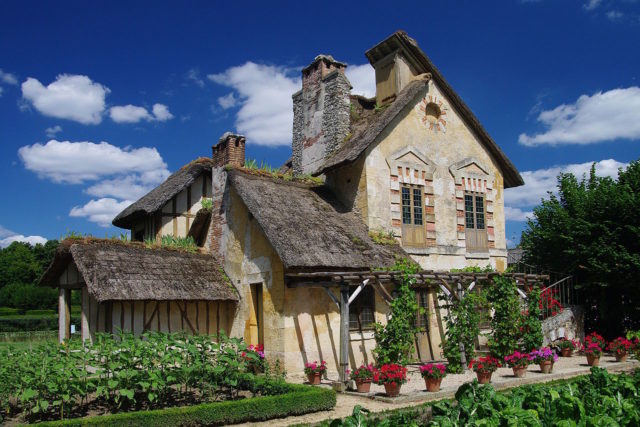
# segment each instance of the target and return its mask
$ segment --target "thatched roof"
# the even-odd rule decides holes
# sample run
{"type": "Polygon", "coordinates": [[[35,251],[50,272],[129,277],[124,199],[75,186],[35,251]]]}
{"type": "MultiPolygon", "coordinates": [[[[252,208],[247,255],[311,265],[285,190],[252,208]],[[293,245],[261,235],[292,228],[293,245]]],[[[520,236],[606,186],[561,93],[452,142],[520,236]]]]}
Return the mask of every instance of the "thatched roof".
{"type": "Polygon", "coordinates": [[[141,217],[151,214],[160,209],[177,194],[196,180],[202,173],[210,173],[213,165],[213,160],[209,158],[205,158],[201,157],[184,166],[170,176],[165,181],[125,209],[114,218],[112,222],[115,226],[123,228],[131,228],[134,222],[141,217]]]}
{"type": "Polygon", "coordinates": [[[237,291],[228,280],[219,264],[211,255],[199,254],[161,248],[147,248],[141,243],[124,243],[93,239],[91,240],[64,241],[57,250],[53,261],[40,280],[40,284],[54,287],[58,285],[58,279],[70,263],[73,261],[81,274],[90,294],[98,301],[131,300],[225,300],[238,301],[237,291]]]}
{"type": "Polygon", "coordinates": [[[327,187],[301,184],[252,174],[238,170],[229,171],[229,181],[258,223],[287,269],[308,268],[345,269],[385,267],[393,265],[397,255],[407,256],[398,245],[378,245],[369,237],[367,228],[360,217],[347,209],[337,201],[327,187]]]}
{"type": "MultiPolygon", "coordinates": [[[[411,38],[403,31],[398,31],[366,52],[368,59],[372,63],[396,50],[402,50],[409,56],[408,60],[416,67],[418,73],[430,73],[433,80],[450,101],[495,160],[502,170],[505,188],[515,187],[525,184],[516,168],[484,128],[477,118],[447,81],[438,69],[420,48],[415,40],[411,38]]],[[[373,129],[364,133],[360,138],[352,138],[333,156],[328,159],[318,173],[320,174],[356,160],[376,138],[391,120],[383,113],[376,121],[369,124],[373,129]]],[[[401,91],[385,113],[397,115],[410,99],[406,91],[411,87],[412,83],[401,91]]]]}

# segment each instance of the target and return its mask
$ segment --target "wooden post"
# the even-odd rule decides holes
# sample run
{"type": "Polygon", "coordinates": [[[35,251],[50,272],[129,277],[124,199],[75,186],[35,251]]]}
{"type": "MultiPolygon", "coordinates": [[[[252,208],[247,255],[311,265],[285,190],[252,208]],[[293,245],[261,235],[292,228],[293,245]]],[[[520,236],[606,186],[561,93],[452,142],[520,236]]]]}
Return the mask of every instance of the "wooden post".
{"type": "Polygon", "coordinates": [[[90,304],[88,290],[87,286],[83,286],[81,290],[81,331],[82,341],[89,340],[89,342],[91,338],[90,333],[89,323],[90,315],[90,304]]]}
{"type": "Polygon", "coordinates": [[[61,288],[59,290],[59,343],[70,338],[70,309],[69,305],[70,299],[70,290],[61,288]]]}
{"type": "Polygon", "coordinates": [[[344,383],[348,380],[346,372],[348,368],[348,357],[349,335],[349,287],[343,284],[340,290],[340,352],[339,381],[344,383]]]}
{"type": "MultiPolygon", "coordinates": [[[[463,372],[467,370],[467,364],[465,348],[464,344],[461,340],[459,344],[460,352],[460,360],[462,367],[463,372]]],[[[462,289],[462,285],[459,281],[457,284],[458,304],[462,303],[462,298],[463,300],[464,293],[462,289]]]]}

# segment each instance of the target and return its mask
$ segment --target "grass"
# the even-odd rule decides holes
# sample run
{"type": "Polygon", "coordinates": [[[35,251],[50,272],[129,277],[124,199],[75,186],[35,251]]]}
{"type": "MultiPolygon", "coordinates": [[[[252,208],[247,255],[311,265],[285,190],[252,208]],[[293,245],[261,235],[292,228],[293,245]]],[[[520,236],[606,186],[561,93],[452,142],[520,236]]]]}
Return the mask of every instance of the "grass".
{"type": "Polygon", "coordinates": [[[10,347],[23,351],[30,350],[38,345],[57,341],[57,331],[34,331],[30,332],[0,333],[0,351],[4,350],[10,347]]]}

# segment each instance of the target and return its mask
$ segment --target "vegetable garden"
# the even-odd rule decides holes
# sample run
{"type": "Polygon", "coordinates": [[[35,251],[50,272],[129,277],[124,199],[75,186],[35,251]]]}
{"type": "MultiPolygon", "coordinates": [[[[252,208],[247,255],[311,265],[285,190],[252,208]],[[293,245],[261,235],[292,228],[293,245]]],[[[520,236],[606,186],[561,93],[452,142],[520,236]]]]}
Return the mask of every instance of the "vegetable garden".
{"type": "MultiPolygon", "coordinates": [[[[253,347],[249,348],[241,339],[229,338],[221,334],[215,342],[209,336],[192,336],[158,333],[146,333],[139,339],[128,333],[121,333],[116,337],[98,333],[94,344],[71,341],[63,344],[51,343],[41,345],[30,351],[21,351],[10,348],[0,351],[0,415],[5,419],[30,422],[81,417],[88,415],[136,411],[217,402],[238,402],[255,400],[257,406],[260,398],[270,396],[282,396],[292,392],[304,392],[295,388],[312,389],[305,386],[294,386],[283,381],[284,373],[277,363],[273,366],[265,362],[262,351],[253,347]],[[253,375],[264,370],[264,375],[253,375]]],[[[299,401],[298,406],[309,411],[331,408],[335,403],[335,392],[328,390],[317,390],[316,396],[306,405],[299,401]]],[[[255,417],[265,416],[258,411],[255,417]]]]}

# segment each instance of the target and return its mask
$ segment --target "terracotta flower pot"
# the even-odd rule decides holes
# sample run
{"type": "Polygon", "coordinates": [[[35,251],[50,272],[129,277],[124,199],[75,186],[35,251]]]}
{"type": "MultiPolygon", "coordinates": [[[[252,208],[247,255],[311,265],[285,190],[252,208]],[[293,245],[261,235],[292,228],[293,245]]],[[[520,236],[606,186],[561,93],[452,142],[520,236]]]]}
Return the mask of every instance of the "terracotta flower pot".
{"type": "Polygon", "coordinates": [[[371,379],[358,379],[354,381],[356,382],[357,393],[369,393],[370,391],[371,383],[371,379]]]}
{"type": "Polygon", "coordinates": [[[491,382],[492,372],[476,372],[479,385],[480,384],[487,384],[491,382]]]}
{"type": "Polygon", "coordinates": [[[525,377],[527,371],[527,367],[525,366],[518,367],[514,366],[512,368],[514,376],[518,378],[522,378],[525,377]]]}
{"type": "Polygon", "coordinates": [[[441,386],[442,378],[424,378],[427,391],[431,392],[435,392],[439,391],[441,386]]]}
{"type": "Polygon", "coordinates": [[[544,361],[539,364],[541,372],[545,374],[548,374],[552,372],[554,362],[552,361],[544,361]]]}
{"type": "Polygon", "coordinates": [[[309,383],[312,385],[320,385],[321,383],[321,374],[320,372],[316,372],[307,375],[309,383]]]}
{"type": "Polygon", "coordinates": [[[398,383],[384,383],[385,392],[388,397],[397,397],[400,393],[400,389],[402,384],[398,383]]]}
{"type": "Polygon", "coordinates": [[[573,352],[573,349],[569,348],[562,348],[561,351],[561,356],[564,357],[571,357],[573,352]]]}
{"type": "Polygon", "coordinates": [[[617,353],[615,354],[616,362],[626,362],[628,357],[627,353],[625,353],[619,354],[617,353]]]}
{"type": "Polygon", "coordinates": [[[599,364],[600,356],[592,355],[593,354],[588,354],[586,355],[587,359],[587,362],[589,366],[598,366],[599,364]]]}

